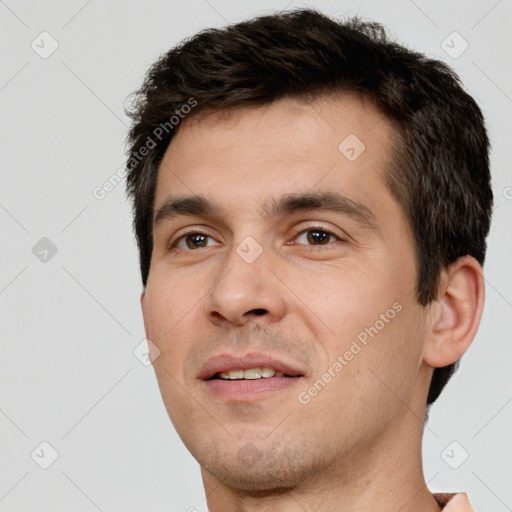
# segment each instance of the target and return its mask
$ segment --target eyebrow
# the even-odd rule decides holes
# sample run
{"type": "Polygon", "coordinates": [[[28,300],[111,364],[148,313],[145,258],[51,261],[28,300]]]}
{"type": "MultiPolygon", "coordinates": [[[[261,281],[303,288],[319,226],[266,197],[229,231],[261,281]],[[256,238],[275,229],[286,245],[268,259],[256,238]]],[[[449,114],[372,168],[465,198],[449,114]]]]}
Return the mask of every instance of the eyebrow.
{"type": "MultiPolygon", "coordinates": [[[[339,193],[327,191],[329,192],[317,192],[295,193],[286,194],[278,198],[272,198],[260,207],[260,211],[264,217],[270,218],[281,217],[295,213],[318,210],[330,211],[349,216],[367,228],[373,230],[377,228],[376,220],[372,211],[361,202],[351,199],[339,193]]],[[[221,214],[221,209],[202,195],[189,195],[191,196],[174,197],[168,198],[159,208],[154,217],[153,223],[155,227],[165,221],[181,216],[215,216],[221,214]]]]}

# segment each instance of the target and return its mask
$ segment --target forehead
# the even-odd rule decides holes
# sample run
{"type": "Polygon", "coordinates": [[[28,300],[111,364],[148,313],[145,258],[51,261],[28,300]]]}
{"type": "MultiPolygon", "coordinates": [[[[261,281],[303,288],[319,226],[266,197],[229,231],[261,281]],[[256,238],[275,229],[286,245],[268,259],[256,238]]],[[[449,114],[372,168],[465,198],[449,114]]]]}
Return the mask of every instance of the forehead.
{"type": "MultiPolygon", "coordinates": [[[[319,190],[339,192],[353,200],[386,208],[386,201],[392,200],[381,177],[390,161],[390,152],[393,130],[388,121],[369,100],[359,96],[346,94],[319,98],[307,104],[288,97],[265,106],[212,113],[206,116],[195,115],[185,119],[167,149],[159,169],[155,202],[155,212],[170,196],[203,195],[232,207],[239,216],[256,214],[256,203],[262,204],[285,194],[319,190]]],[[[258,206],[259,215],[263,210],[258,206]]]]}

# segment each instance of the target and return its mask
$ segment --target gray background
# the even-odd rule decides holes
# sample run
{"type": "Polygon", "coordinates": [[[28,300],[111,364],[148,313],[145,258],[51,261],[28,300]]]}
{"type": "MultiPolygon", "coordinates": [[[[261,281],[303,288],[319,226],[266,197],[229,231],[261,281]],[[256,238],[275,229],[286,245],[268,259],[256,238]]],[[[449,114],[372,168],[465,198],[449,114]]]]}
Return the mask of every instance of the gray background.
{"type": "Polygon", "coordinates": [[[512,112],[511,1],[324,1],[314,2],[209,0],[133,2],[91,0],[30,2],[0,1],[0,53],[1,162],[0,211],[0,511],[163,511],[206,510],[198,465],[182,445],[167,417],[151,366],[146,366],[132,353],[145,337],[138,299],[141,291],[137,254],[123,182],[98,201],[92,193],[124,165],[124,139],[129,121],[122,111],[127,97],[140,83],[144,71],[163,51],[204,27],[223,25],[275,10],[313,5],[330,14],[353,14],[383,22],[401,42],[452,64],[485,113],[492,142],[493,185],[496,205],[486,264],[487,300],[480,330],[458,371],[433,409],[424,437],[424,469],[430,490],[467,491],[477,511],[512,511],[511,466],[512,379],[510,373],[512,313],[511,235],[508,220],[512,213],[512,175],[510,171],[510,116],[512,112]],[[46,470],[39,466],[52,463],[52,449],[40,443],[48,442],[59,456],[46,470]],[[53,44],[59,47],[48,56],[53,44]]]}

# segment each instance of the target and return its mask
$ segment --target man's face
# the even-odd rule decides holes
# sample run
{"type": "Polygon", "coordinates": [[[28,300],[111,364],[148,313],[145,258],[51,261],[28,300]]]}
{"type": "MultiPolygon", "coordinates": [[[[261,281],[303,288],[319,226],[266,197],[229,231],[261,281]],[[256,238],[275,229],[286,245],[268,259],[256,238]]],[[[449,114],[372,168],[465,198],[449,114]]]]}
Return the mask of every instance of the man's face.
{"type": "Polygon", "coordinates": [[[169,146],[159,170],[155,202],[155,215],[165,202],[199,195],[210,204],[210,210],[190,201],[163,211],[154,227],[154,245],[148,282],[142,301],[146,335],[161,351],[154,365],[164,403],[178,433],[205,473],[237,488],[262,489],[291,486],[328,468],[348,466],[381,442],[392,442],[409,421],[421,432],[421,419],[431,372],[421,361],[426,329],[426,312],[415,300],[416,267],[411,235],[401,209],[383,183],[384,167],[389,163],[392,127],[367,101],[348,95],[336,98],[323,98],[306,106],[288,98],[262,108],[245,109],[226,115],[186,120],[169,146]],[[258,377],[258,371],[241,371],[265,367],[291,376],[258,377]],[[315,201],[297,197],[316,195],[315,201]]]}

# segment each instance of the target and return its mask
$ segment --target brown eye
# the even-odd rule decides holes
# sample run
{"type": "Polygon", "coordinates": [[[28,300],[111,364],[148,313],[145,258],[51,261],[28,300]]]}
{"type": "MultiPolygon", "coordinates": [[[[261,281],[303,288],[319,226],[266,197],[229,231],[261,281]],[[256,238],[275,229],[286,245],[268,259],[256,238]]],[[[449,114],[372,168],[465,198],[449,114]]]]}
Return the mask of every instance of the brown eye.
{"type": "Polygon", "coordinates": [[[188,248],[189,248],[193,249],[197,247],[202,247],[206,246],[206,242],[207,236],[206,236],[202,234],[191,234],[193,235],[189,235],[185,236],[185,242],[188,248]]]}
{"type": "Polygon", "coordinates": [[[172,248],[176,248],[187,251],[205,247],[215,245],[215,243],[208,243],[208,239],[213,240],[210,236],[203,233],[197,232],[190,232],[192,233],[187,233],[178,238],[172,245],[172,248]]]}
{"type": "Polygon", "coordinates": [[[308,244],[313,245],[327,245],[332,238],[334,238],[334,241],[341,239],[331,232],[323,229],[316,228],[312,228],[302,232],[297,238],[296,241],[299,243],[304,243],[304,239],[308,244]]]}

